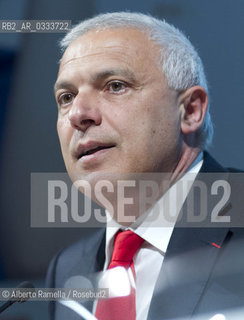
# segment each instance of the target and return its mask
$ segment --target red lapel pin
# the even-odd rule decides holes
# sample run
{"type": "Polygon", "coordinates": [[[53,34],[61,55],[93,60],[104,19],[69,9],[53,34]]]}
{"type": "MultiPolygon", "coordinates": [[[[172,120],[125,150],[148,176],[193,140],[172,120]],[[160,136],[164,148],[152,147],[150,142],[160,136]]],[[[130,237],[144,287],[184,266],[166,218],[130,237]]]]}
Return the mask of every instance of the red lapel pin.
{"type": "Polygon", "coordinates": [[[213,242],[212,241],[211,245],[219,249],[221,248],[221,246],[213,242]]]}

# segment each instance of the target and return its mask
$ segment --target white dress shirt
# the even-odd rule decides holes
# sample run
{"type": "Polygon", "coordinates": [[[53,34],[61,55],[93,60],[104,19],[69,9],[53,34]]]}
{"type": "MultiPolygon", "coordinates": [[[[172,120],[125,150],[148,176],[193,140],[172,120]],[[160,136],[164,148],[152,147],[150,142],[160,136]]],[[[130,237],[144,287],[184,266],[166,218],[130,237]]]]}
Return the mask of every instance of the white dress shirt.
{"type": "MultiPolygon", "coordinates": [[[[170,188],[158,201],[154,206],[158,205],[160,209],[159,214],[156,219],[150,219],[150,214],[153,214],[153,207],[139,218],[128,228],[123,227],[115,221],[110,219],[108,221],[106,231],[106,237],[105,258],[104,270],[106,270],[110,262],[113,249],[114,236],[119,229],[128,229],[133,231],[145,240],[145,241],[133,259],[136,273],[136,320],[146,320],[148,313],[150,304],[154,289],[164,258],[174,227],[175,222],[190,189],[203,163],[203,155],[201,152],[185,175],[170,188]],[[165,209],[170,210],[171,223],[167,223],[165,216],[165,209]],[[180,184],[184,186],[181,190],[181,194],[179,198],[177,195],[177,189],[180,184]],[[168,202],[166,198],[177,196],[177,199],[168,202]]],[[[106,215],[110,215],[107,211],[106,215]]]]}

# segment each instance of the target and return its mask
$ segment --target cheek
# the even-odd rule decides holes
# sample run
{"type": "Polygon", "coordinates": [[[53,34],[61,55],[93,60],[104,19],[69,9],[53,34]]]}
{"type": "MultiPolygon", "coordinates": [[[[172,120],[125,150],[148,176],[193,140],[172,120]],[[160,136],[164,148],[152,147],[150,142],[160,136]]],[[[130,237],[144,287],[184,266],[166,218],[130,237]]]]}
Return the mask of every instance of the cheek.
{"type": "Polygon", "coordinates": [[[61,143],[63,139],[68,137],[70,135],[69,132],[71,128],[70,123],[70,122],[67,118],[67,117],[63,118],[58,118],[57,125],[58,136],[59,136],[60,141],[61,143]]]}
{"type": "Polygon", "coordinates": [[[158,157],[168,157],[178,152],[177,150],[180,146],[180,118],[178,113],[174,106],[170,105],[160,104],[154,108],[152,113],[149,109],[147,115],[148,127],[144,127],[145,131],[144,138],[147,142],[149,149],[154,156],[158,157]]]}
{"type": "Polygon", "coordinates": [[[72,129],[70,125],[70,123],[66,118],[64,119],[58,119],[57,124],[57,131],[61,146],[61,147],[64,152],[64,148],[67,147],[68,147],[69,141],[71,140],[72,134],[72,129]]]}
{"type": "Polygon", "coordinates": [[[68,118],[69,117],[60,117],[59,115],[57,122],[57,128],[58,132],[61,132],[63,130],[68,130],[66,129],[70,128],[70,122],[68,118]]]}

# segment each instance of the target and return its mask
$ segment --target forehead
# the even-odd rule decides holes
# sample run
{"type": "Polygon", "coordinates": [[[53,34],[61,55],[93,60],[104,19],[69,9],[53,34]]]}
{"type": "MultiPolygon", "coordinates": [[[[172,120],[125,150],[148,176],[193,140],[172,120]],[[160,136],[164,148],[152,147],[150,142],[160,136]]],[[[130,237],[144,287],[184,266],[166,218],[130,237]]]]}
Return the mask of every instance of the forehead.
{"type": "Polygon", "coordinates": [[[89,60],[103,59],[105,63],[107,59],[127,63],[134,65],[137,65],[143,68],[143,66],[158,66],[160,55],[160,51],[158,45],[156,44],[148,38],[147,34],[137,29],[131,28],[113,28],[115,29],[97,30],[92,30],[81,36],[72,42],[66,50],[61,60],[60,69],[67,67],[70,64],[75,64],[89,60]]]}

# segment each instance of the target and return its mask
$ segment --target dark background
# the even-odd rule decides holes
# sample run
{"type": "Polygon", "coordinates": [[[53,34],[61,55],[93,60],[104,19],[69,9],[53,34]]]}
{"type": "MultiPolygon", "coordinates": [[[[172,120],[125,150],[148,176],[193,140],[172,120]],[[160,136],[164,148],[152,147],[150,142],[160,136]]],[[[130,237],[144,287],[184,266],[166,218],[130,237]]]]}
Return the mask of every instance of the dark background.
{"type": "MultiPolygon", "coordinates": [[[[15,286],[21,280],[31,280],[38,286],[44,286],[45,273],[50,259],[58,249],[78,239],[88,229],[50,229],[30,227],[30,173],[35,172],[65,172],[56,132],[56,122],[57,110],[53,94],[53,86],[56,77],[60,55],[57,42],[63,35],[58,33],[33,34],[27,33],[0,33],[0,94],[1,99],[0,116],[0,184],[1,188],[0,199],[0,278],[2,286],[15,286]]],[[[243,32],[244,28],[244,0],[231,1],[227,0],[138,0],[108,1],[96,0],[0,0],[0,19],[61,19],[72,20],[72,24],[101,12],[127,10],[150,13],[160,18],[164,18],[185,32],[198,50],[205,66],[210,89],[211,109],[215,130],[214,142],[210,152],[224,165],[244,169],[243,157],[244,153],[243,127],[244,113],[244,66],[243,62],[244,52],[243,32]]],[[[5,313],[5,319],[46,319],[46,304],[37,302],[13,307],[5,313]]]]}

